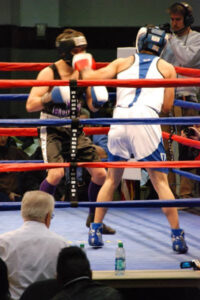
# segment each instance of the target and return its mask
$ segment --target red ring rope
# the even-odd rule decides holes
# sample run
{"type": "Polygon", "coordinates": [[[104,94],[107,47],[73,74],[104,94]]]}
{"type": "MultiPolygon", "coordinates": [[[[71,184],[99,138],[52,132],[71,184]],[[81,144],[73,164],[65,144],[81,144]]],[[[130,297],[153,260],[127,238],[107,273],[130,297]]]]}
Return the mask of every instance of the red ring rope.
{"type": "MultiPolygon", "coordinates": [[[[49,62],[42,62],[32,63],[16,62],[18,63],[12,62],[1,62],[0,65],[0,70],[3,71],[39,71],[48,66],[52,63],[49,62]]],[[[177,73],[181,75],[192,77],[200,77],[200,70],[196,69],[179,67],[175,67],[177,73]]],[[[106,66],[110,63],[106,62],[97,62],[96,65],[96,69],[98,69],[106,66]]]]}
{"type": "MultiPolygon", "coordinates": [[[[119,80],[115,79],[105,80],[77,80],[77,86],[85,87],[86,86],[97,86],[118,87],[138,87],[136,88],[145,87],[167,87],[190,86],[200,86],[200,78],[189,78],[185,79],[181,78],[176,79],[146,79],[124,80],[119,80]]],[[[70,83],[69,79],[65,81],[63,80],[52,80],[48,81],[34,80],[0,80],[0,88],[13,88],[22,87],[45,86],[68,86],[70,83]]]]}
{"type": "MultiPolygon", "coordinates": [[[[134,162],[130,161],[126,162],[82,162],[76,163],[77,167],[94,168],[199,168],[200,166],[200,161],[194,161],[153,161],[138,162],[140,161],[134,162]]],[[[22,172],[34,170],[34,171],[41,170],[56,168],[68,168],[70,165],[70,163],[2,163],[4,164],[0,164],[0,172],[22,172]]]]}
{"type": "MultiPolygon", "coordinates": [[[[37,128],[0,128],[0,136],[30,136],[37,137],[38,135],[38,133],[37,128]]],[[[174,135],[171,136],[171,139],[175,141],[184,145],[193,147],[197,149],[200,149],[200,141],[197,141],[179,136],[174,134],[174,135]]],[[[84,127],[83,130],[84,131],[86,135],[103,134],[108,134],[109,130],[109,127],[84,127]]],[[[162,132],[162,135],[164,139],[169,139],[170,135],[170,134],[166,132],[162,132]]]]}

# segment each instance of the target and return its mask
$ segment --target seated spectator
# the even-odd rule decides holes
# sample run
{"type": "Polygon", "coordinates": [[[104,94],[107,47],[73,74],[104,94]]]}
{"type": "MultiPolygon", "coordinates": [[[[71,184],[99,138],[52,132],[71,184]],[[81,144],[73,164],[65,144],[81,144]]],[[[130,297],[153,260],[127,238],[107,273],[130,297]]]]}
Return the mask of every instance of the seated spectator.
{"type": "Polygon", "coordinates": [[[54,208],[54,197],[47,193],[42,191],[31,191],[25,193],[22,200],[21,213],[24,223],[20,228],[0,235],[0,255],[7,265],[8,269],[8,277],[10,286],[11,298],[15,300],[19,299],[21,295],[27,286],[36,281],[52,278],[55,278],[56,274],[56,263],[58,254],[63,247],[66,247],[66,242],[63,237],[49,230],[54,208]]]}
{"type": "Polygon", "coordinates": [[[101,284],[92,280],[92,273],[89,261],[84,251],[80,248],[76,246],[70,246],[72,247],[67,247],[61,250],[58,257],[57,266],[57,280],[62,284],[63,288],[57,295],[52,298],[52,300],[64,300],[69,299],[78,300],[82,299],[87,300],[95,299],[96,300],[117,300],[122,299],[118,291],[110,287],[101,284]]]}
{"type": "MultiPolygon", "coordinates": [[[[26,191],[30,190],[38,190],[41,180],[45,177],[44,171],[31,171],[27,172],[0,172],[0,202],[7,201],[7,202],[12,201],[21,201],[23,195],[26,191]]],[[[7,161],[17,161],[22,160],[22,161],[31,159],[35,159],[37,158],[32,158],[27,155],[23,150],[17,147],[15,141],[11,138],[7,136],[0,136],[0,160],[7,161]]]]}
{"type": "Polygon", "coordinates": [[[32,156],[39,146],[39,143],[38,138],[34,138],[30,136],[23,136],[15,137],[17,136],[12,136],[13,141],[19,149],[21,149],[30,157],[32,156]]]}
{"type": "Polygon", "coordinates": [[[193,139],[194,140],[200,141],[200,124],[195,125],[191,126],[190,126],[187,128],[181,131],[181,135],[184,137],[193,139]]]}
{"type": "MultiPolygon", "coordinates": [[[[30,157],[33,155],[39,146],[39,141],[38,137],[26,136],[12,136],[12,138],[10,140],[12,145],[15,145],[17,148],[22,150],[30,157]]],[[[20,116],[15,114],[11,114],[13,115],[9,115],[5,118],[10,119],[20,119],[20,116]]],[[[3,117],[1,116],[0,116],[1,119],[3,117]]]]}
{"type": "MultiPolygon", "coordinates": [[[[17,173],[19,172],[1,172],[0,175],[0,201],[13,201],[18,200],[18,197],[20,197],[22,192],[20,183],[23,172],[17,173]]],[[[12,140],[7,136],[0,136],[0,160],[26,160],[28,159],[28,155],[22,151],[22,150],[11,144],[10,140],[12,140]]]]}
{"type": "Polygon", "coordinates": [[[4,261],[0,258],[0,299],[3,300],[10,300],[9,286],[8,277],[7,267],[4,261]]]}

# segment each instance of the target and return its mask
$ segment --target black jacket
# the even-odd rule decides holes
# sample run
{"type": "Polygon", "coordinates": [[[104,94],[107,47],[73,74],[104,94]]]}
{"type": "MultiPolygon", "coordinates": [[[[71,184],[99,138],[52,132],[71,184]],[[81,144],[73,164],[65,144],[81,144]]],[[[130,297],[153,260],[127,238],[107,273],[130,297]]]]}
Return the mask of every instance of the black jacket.
{"type": "Polygon", "coordinates": [[[20,300],[49,300],[61,290],[61,287],[56,279],[46,279],[48,280],[38,281],[33,283],[29,286],[26,289],[22,295],[21,294],[20,300]]]}
{"type": "Polygon", "coordinates": [[[111,287],[102,285],[102,284],[92,280],[91,279],[79,278],[79,279],[66,285],[65,286],[58,294],[51,299],[52,300],[81,300],[79,299],[89,300],[93,299],[98,300],[122,300],[122,298],[119,292],[113,288],[111,287]]]}

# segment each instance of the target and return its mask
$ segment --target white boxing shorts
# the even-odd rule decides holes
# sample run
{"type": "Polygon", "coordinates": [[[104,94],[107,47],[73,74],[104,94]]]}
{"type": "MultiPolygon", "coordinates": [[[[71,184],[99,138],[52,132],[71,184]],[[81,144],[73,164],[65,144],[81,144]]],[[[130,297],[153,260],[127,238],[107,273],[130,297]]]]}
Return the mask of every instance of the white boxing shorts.
{"type": "MultiPolygon", "coordinates": [[[[122,158],[126,160],[130,159],[132,153],[137,161],[159,161],[166,160],[166,156],[165,151],[163,145],[162,137],[162,133],[160,125],[111,125],[111,127],[108,136],[108,147],[109,151],[113,156],[117,156],[122,158]]],[[[116,107],[113,114],[113,118],[125,118],[129,119],[142,118],[159,118],[158,113],[151,108],[147,106],[141,106],[136,104],[129,108],[116,107]]]]}

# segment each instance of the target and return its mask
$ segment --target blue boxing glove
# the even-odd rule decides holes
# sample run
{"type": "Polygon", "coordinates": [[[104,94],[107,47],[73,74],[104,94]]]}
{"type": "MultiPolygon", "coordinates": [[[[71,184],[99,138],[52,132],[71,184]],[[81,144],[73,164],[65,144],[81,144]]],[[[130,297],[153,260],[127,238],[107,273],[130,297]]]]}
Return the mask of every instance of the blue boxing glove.
{"type": "Polygon", "coordinates": [[[64,103],[68,105],[69,103],[70,105],[70,87],[68,86],[56,86],[52,89],[51,94],[51,98],[52,102],[57,103],[64,103]]]}
{"type": "Polygon", "coordinates": [[[92,88],[91,86],[92,103],[92,104],[95,108],[99,108],[103,106],[109,99],[109,95],[106,87],[102,86],[93,86],[92,88]]]}

